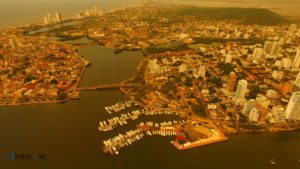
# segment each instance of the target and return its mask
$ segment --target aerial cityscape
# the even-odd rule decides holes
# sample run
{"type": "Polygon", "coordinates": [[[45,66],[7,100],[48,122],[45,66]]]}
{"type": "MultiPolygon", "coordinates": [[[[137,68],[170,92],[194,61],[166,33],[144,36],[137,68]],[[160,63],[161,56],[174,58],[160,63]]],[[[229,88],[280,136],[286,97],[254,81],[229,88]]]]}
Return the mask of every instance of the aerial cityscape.
{"type": "MultiPolygon", "coordinates": [[[[3,156],[9,160],[4,163],[15,168],[24,168],[22,163],[12,164],[10,159],[37,159],[50,162],[49,168],[58,162],[62,169],[74,162],[73,168],[83,167],[89,160],[70,155],[73,159],[64,164],[59,157],[50,157],[56,153],[77,154],[73,152],[90,153],[85,147],[93,146],[95,157],[103,156],[103,164],[109,168],[139,168],[123,162],[134,158],[138,159],[145,155],[146,160],[156,155],[154,162],[144,168],[175,167],[201,167],[196,161],[183,162],[188,158],[197,156],[196,150],[202,153],[199,157],[204,159],[205,152],[212,148],[214,152],[209,152],[206,160],[209,164],[203,164],[204,168],[240,168],[277,168],[290,169],[300,167],[300,153],[297,147],[299,143],[300,115],[300,16],[283,16],[267,8],[207,7],[167,3],[163,1],[141,0],[134,3],[104,11],[100,6],[95,5],[87,9],[77,12],[75,16],[65,17],[60,11],[44,14],[40,21],[32,24],[11,26],[0,29],[0,113],[4,123],[0,125],[4,138],[3,143],[9,145],[10,149],[3,147],[3,156]],[[235,160],[241,156],[254,156],[258,149],[252,154],[242,150],[247,147],[242,141],[236,141],[237,137],[247,137],[253,146],[271,155],[261,157],[259,162],[241,160],[238,164],[213,162],[212,154],[237,148],[236,153],[243,153],[231,155],[235,160]],[[160,158],[169,158],[165,153],[173,154],[171,158],[181,157],[176,161],[159,161],[160,158]],[[9,143],[13,139],[21,139],[33,149],[23,149],[23,143],[15,141],[9,143]],[[11,138],[5,128],[18,135],[11,138]],[[52,147],[54,142],[61,142],[59,147],[52,147]],[[30,137],[36,137],[36,141],[25,141],[30,137]],[[267,144],[264,140],[274,140],[274,143],[267,144]],[[221,147],[232,144],[229,149],[221,147]],[[287,148],[281,146],[294,143],[287,148]],[[161,149],[155,154],[153,149],[161,149]],[[81,160],[86,162],[74,165],[81,160]],[[294,135],[285,137],[284,133],[294,135]],[[281,148],[277,150],[268,146],[281,148]],[[127,159],[117,160],[126,156],[127,159]]],[[[45,168],[46,162],[37,168],[45,168]]],[[[91,163],[90,168],[97,166],[91,163]]]]}

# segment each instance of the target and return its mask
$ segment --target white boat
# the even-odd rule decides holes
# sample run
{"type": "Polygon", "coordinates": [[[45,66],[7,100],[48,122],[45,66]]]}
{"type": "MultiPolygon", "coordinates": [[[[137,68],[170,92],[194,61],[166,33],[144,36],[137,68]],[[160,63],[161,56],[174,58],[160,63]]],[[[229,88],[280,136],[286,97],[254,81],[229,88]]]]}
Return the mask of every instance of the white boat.
{"type": "Polygon", "coordinates": [[[273,158],[270,162],[272,165],[276,165],[276,163],[273,158]]]}

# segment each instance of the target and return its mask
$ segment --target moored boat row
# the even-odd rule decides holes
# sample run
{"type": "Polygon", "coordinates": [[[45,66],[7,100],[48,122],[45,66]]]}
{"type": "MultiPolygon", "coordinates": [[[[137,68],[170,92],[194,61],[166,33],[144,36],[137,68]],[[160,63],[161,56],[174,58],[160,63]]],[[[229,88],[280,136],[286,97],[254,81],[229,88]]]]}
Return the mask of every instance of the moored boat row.
{"type": "Polygon", "coordinates": [[[105,107],[105,110],[110,114],[112,114],[112,112],[118,112],[125,109],[126,108],[131,107],[133,105],[137,106],[139,104],[137,103],[132,100],[127,100],[123,102],[117,102],[116,104],[109,106],[105,107]]]}
{"type": "Polygon", "coordinates": [[[97,128],[101,131],[108,131],[112,130],[118,126],[119,125],[126,125],[128,119],[136,120],[138,117],[138,116],[142,114],[143,112],[139,110],[135,110],[130,113],[126,113],[122,114],[118,117],[114,117],[110,119],[107,120],[108,122],[105,121],[99,122],[99,127],[97,128]]]}
{"type": "Polygon", "coordinates": [[[145,112],[145,115],[180,115],[181,113],[182,112],[169,111],[166,110],[162,111],[149,111],[145,112]]]}
{"type": "Polygon", "coordinates": [[[146,122],[146,125],[150,127],[163,127],[175,125],[180,124],[184,122],[184,120],[180,120],[180,121],[173,120],[173,121],[164,122],[160,123],[155,123],[150,121],[146,122]]]}
{"type": "Polygon", "coordinates": [[[127,132],[125,133],[127,134],[119,134],[119,135],[109,139],[103,141],[104,146],[103,150],[105,151],[103,152],[109,152],[113,155],[114,154],[118,155],[119,153],[118,149],[119,150],[125,147],[132,145],[132,143],[133,143],[140,140],[144,137],[144,133],[139,129],[135,129],[137,130],[131,130],[127,132]]]}

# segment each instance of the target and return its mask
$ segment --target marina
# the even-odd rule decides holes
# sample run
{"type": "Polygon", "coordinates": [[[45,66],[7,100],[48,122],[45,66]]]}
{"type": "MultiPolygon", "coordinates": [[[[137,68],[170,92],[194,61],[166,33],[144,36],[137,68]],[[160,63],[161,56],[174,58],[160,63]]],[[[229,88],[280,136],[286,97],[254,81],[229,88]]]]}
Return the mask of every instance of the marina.
{"type": "Polygon", "coordinates": [[[110,119],[108,119],[106,123],[106,121],[99,122],[99,124],[100,126],[98,127],[99,131],[108,131],[112,130],[118,126],[118,125],[122,126],[127,124],[127,120],[131,119],[134,120],[138,119],[139,115],[143,114],[143,111],[145,110],[139,111],[141,110],[135,110],[130,113],[126,113],[122,114],[118,117],[114,117],[110,119]]]}
{"type": "Polygon", "coordinates": [[[132,100],[127,100],[123,102],[117,102],[116,104],[109,106],[105,107],[105,109],[108,114],[112,114],[112,112],[118,112],[125,109],[130,107],[133,106],[138,106],[138,103],[137,103],[132,100]]]}
{"type": "Polygon", "coordinates": [[[135,142],[139,141],[143,139],[145,135],[150,136],[156,135],[165,136],[177,136],[178,132],[176,128],[176,127],[171,126],[175,123],[177,124],[183,122],[183,121],[177,122],[179,121],[171,121],[167,122],[164,122],[159,124],[157,123],[152,122],[140,123],[137,127],[137,129],[128,131],[126,133],[122,134],[121,133],[114,137],[103,141],[103,150],[107,155],[108,151],[111,155],[119,155],[119,150],[126,147],[130,146],[135,142]]]}
{"type": "Polygon", "coordinates": [[[131,145],[135,142],[136,142],[140,140],[144,137],[144,133],[139,129],[135,129],[137,130],[131,130],[127,132],[125,133],[127,134],[119,134],[119,135],[107,140],[104,140],[103,143],[104,144],[103,151],[106,153],[110,152],[111,155],[115,154],[118,155],[120,149],[131,145]]]}

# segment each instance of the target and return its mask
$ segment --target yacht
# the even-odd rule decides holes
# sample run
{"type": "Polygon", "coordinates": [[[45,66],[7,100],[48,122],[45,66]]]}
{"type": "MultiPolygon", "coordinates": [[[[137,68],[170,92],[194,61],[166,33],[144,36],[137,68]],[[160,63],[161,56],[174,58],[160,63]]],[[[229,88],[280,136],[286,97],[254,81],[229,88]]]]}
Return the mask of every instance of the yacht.
{"type": "Polygon", "coordinates": [[[270,162],[272,165],[276,165],[276,163],[273,158],[270,162]]]}

